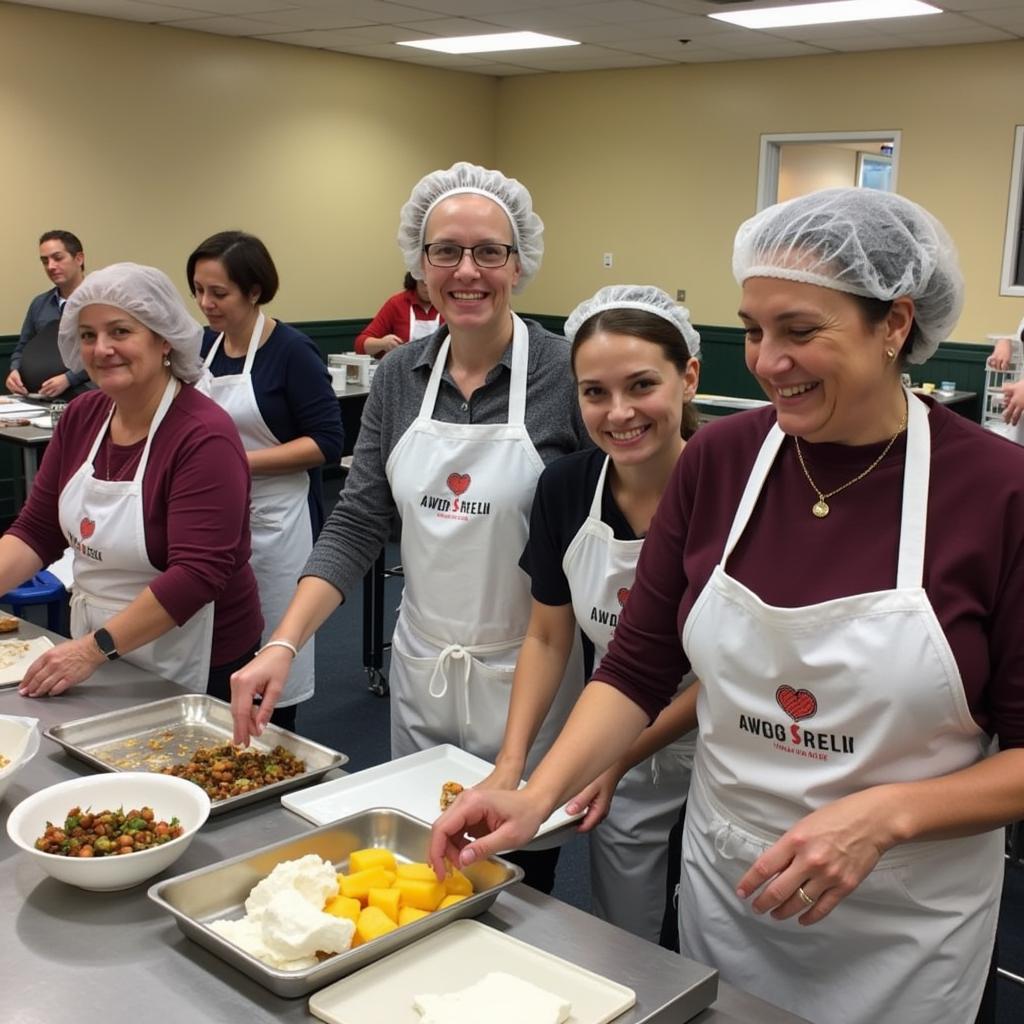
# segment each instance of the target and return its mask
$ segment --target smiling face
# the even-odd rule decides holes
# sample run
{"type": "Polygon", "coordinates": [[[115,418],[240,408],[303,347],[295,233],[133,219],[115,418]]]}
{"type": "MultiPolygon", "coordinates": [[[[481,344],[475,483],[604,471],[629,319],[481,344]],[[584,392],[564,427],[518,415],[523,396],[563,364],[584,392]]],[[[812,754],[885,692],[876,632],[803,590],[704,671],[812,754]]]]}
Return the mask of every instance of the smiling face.
{"type": "MultiPolygon", "coordinates": [[[[446,321],[453,335],[460,331],[506,331],[511,311],[511,290],[517,284],[520,274],[518,257],[512,253],[504,267],[486,269],[476,266],[469,252],[464,252],[459,265],[449,268],[434,267],[422,256],[422,270],[432,303],[446,321]]],[[[429,215],[423,243],[448,242],[467,247],[487,242],[514,245],[513,230],[504,210],[485,196],[473,194],[459,194],[441,201],[429,215]]]]}
{"type": "Polygon", "coordinates": [[[747,366],[775,407],[780,427],[786,433],[811,441],[865,445],[891,435],[894,396],[899,394],[899,359],[888,354],[899,352],[913,319],[913,302],[908,299],[896,299],[889,315],[879,325],[868,324],[856,299],[843,292],[802,282],[756,277],[744,281],[739,315],[746,329],[745,354],[747,366]]]}
{"type": "Polygon", "coordinates": [[[84,274],[84,253],[70,254],[63,241],[52,239],[40,243],[39,258],[44,271],[53,284],[59,289],[62,295],[69,295],[80,284],[84,274]]]}
{"type": "Polygon", "coordinates": [[[252,323],[258,296],[246,294],[229,276],[224,264],[219,259],[203,259],[196,263],[193,273],[193,290],[197,304],[213,330],[233,335],[243,330],[252,323]]]}
{"type": "Polygon", "coordinates": [[[142,392],[164,386],[171,371],[163,365],[163,356],[170,352],[171,345],[118,307],[91,303],[79,312],[79,334],[82,361],[90,377],[100,389],[114,399],[132,389],[142,392]]]}
{"type": "Polygon", "coordinates": [[[618,465],[639,465],[650,460],[677,456],[682,447],[681,428],[684,403],[692,399],[697,383],[698,363],[692,358],[682,370],[669,359],[661,345],[634,336],[599,330],[576,347],[574,362],[581,412],[590,437],[618,465]]]}

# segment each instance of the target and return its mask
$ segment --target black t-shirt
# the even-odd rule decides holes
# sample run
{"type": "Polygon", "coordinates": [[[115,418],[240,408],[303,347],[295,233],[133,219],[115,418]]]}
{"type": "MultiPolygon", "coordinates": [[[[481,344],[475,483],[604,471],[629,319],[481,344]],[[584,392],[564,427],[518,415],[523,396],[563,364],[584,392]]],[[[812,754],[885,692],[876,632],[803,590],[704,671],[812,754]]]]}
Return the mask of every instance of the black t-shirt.
{"type": "MultiPolygon", "coordinates": [[[[531,578],[531,595],[540,603],[551,606],[571,604],[571,593],[562,566],[563,556],[588,515],[594,492],[606,455],[600,449],[590,448],[560,458],[547,466],[539,478],[531,512],[529,540],[518,564],[531,578]]],[[[614,500],[607,475],[601,505],[601,520],[612,528],[615,538],[621,540],[637,540],[636,535],[614,500]]]]}

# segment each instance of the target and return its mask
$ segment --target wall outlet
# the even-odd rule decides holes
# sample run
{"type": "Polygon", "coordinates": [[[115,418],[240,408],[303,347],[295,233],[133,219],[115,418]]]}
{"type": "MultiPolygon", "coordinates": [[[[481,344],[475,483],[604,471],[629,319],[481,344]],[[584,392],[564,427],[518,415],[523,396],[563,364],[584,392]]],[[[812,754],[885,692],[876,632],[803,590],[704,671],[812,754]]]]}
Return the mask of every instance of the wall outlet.
{"type": "Polygon", "coordinates": [[[686,301],[686,290],[681,288],[676,290],[676,301],[681,303],[686,301]]]}
{"type": "Polygon", "coordinates": [[[603,261],[603,267],[607,268],[611,268],[613,265],[613,253],[609,252],[605,252],[603,255],[602,263],[603,261]]]}

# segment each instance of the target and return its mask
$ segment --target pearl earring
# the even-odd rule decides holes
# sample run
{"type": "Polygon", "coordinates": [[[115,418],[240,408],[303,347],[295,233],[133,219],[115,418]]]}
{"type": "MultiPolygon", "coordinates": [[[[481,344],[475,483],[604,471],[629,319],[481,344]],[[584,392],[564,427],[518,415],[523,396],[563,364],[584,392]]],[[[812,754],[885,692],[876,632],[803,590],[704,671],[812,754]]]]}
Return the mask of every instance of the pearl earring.
{"type": "Polygon", "coordinates": [[[164,367],[170,367],[171,361],[169,355],[165,353],[163,357],[162,363],[164,367]]]}
{"type": "Polygon", "coordinates": [[[886,348],[886,355],[890,361],[895,359],[897,352],[891,348],[886,348]]]}

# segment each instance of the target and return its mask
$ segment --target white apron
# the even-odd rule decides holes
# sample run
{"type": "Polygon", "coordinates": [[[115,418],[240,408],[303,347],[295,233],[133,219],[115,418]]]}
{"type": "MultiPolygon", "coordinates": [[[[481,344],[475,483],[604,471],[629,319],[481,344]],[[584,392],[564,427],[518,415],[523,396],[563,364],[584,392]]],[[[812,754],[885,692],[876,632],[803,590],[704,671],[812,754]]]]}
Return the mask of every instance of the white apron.
{"type": "MultiPolygon", "coordinates": [[[[610,810],[604,821],[590,835],[590,869],[594,912],[604,919],[655,943],[659,940],[665,901],[665,881],[668,870],[668,836],[687,794],[696,738],[695,730],[630,770],[618,784],[610,810]]],[[[564,554],[562,567],[569,584],[576,621],[595,647],[595,668],[606,653],[620,613],[632,585],[643,540],[617,540],[611,527],[601,520],[601,505],[609,462],[606,458],[598,479],[589,514],[564,554]]]]}
{"type": "MultiPolygon", "coordinates": [[[[312,549],[312,530],[308,502],[309,478],[305,469],[287,474],[253,476],[250,503],[251,565],[257,581],[264,625],[261,643],[265,643],[281,620],[294,592],[298,579],[312,549]]],[[[208,395],[232,417],[246,451],[275,447],[281,443],[266,424],[260,412],[252,384],[251,370],[265,324],[265,317],[261,311],[255,324],[241,373],[210,377],[206,388],[208,395]]],[[[286,707],[307,699],[314,693],[315,644],[312,636],[294,660],[283,692],[277,706],[286,707]]],[[[209,367],[223,340],[221,333],[212,345],[203,367],[209,367]]]]}
{"type": "MultiPolygon", "coordinates": [[[[451,343],[446,337],[435,360],[419,414],[393,449],[385,469],[402,523],[401,551],[406,581],[393,641],[390,675],[392,757],[397,757],[449,742],[492,762],[502,745],[516,661],[529,619],[531,602],[528,576],[517,565],[527,539],[529,512],[542,464],[524,424],[529,340],[526,325],[514,316],[508,424],[458,424],[431,419],[451,343]]],[[[527,758],[528,774],[551,746],[583,687],[581,647],[577,640],[556,699],[527,758]]]]}
{"type": "MultiPolygon", "coordinates": [[[[809,927],[756,914],[735,895],[735,885],[758,856],[800,818],[838,798],[881,783],[937,777],[970,766],[985,757],[990,745],[969,712],[957,665],[922,586],[931,441],[926,406],[910,394],[896,589],[835,599],[806,607],[771,607],[726,573],[727,561],[745,527],[785,435],[773,425],[746,484],[721,560],[683,626],[683,644],[701,684],[698,705],[700,735],[684,833],[680,913],[681,952],[718,968],[724,980],[819,1024],[974,1024],[990,962],[1002,881],[1003,830],[958,839],[899,845],[886,853],[866,879],[825,920],[809,927]]],[[[808,511],[807,530],[817,526],[808,511]]]]}
{"type": "MultiPolygon", "coordinates": [[[[73,551],[74,590],[71,601],[71,634],[77,638],[98,629],[131,603],[161,572],[150,563],[146,546],[142,485],[153,439],[181,384],[172,376],[154,416],[139,463],[132,479],[108,481],[95,478],[92,466],[110,424],[111,415],[104,421],[84,462],[64,487],[57,502],[60,528],[73,551]]],[[[199,693],[206,693],[210,664],[214,610],[214,604],[209,602],[186,622],[153,641],[123,656],[124,660],[199,693]]]]}
{"type": "Polygon", "coordinates": [[[434,319],[426,320],[421,320],[416,317],[415,305],[411,305],[409,313],[409,332],[408,341],[412,342],[422,337],[426,337],[434,333],[440,327],[440,315],[438,314],[434,319]]]}
{"type": "MultiPolygon", "coordinates": [[[[695,730],[628,771],[615,788],[615,797],[607,816],[590,835],[590,878],[595,912],[606,921],[652,942],[658,942],[665,910],[665,883],[669,868],[669,831],[676,822],[688,789],[696,735],[695,730]]],[[[594,668],[605,654],[633,582],[643,541],[616,541],[612,528],[601,520],[601,502],[609,460],[605,458],[590,507],[590,513],[562,557],[562,565],[572,598],[572,609],[580,627],[594,646],[594,668]]]]}

